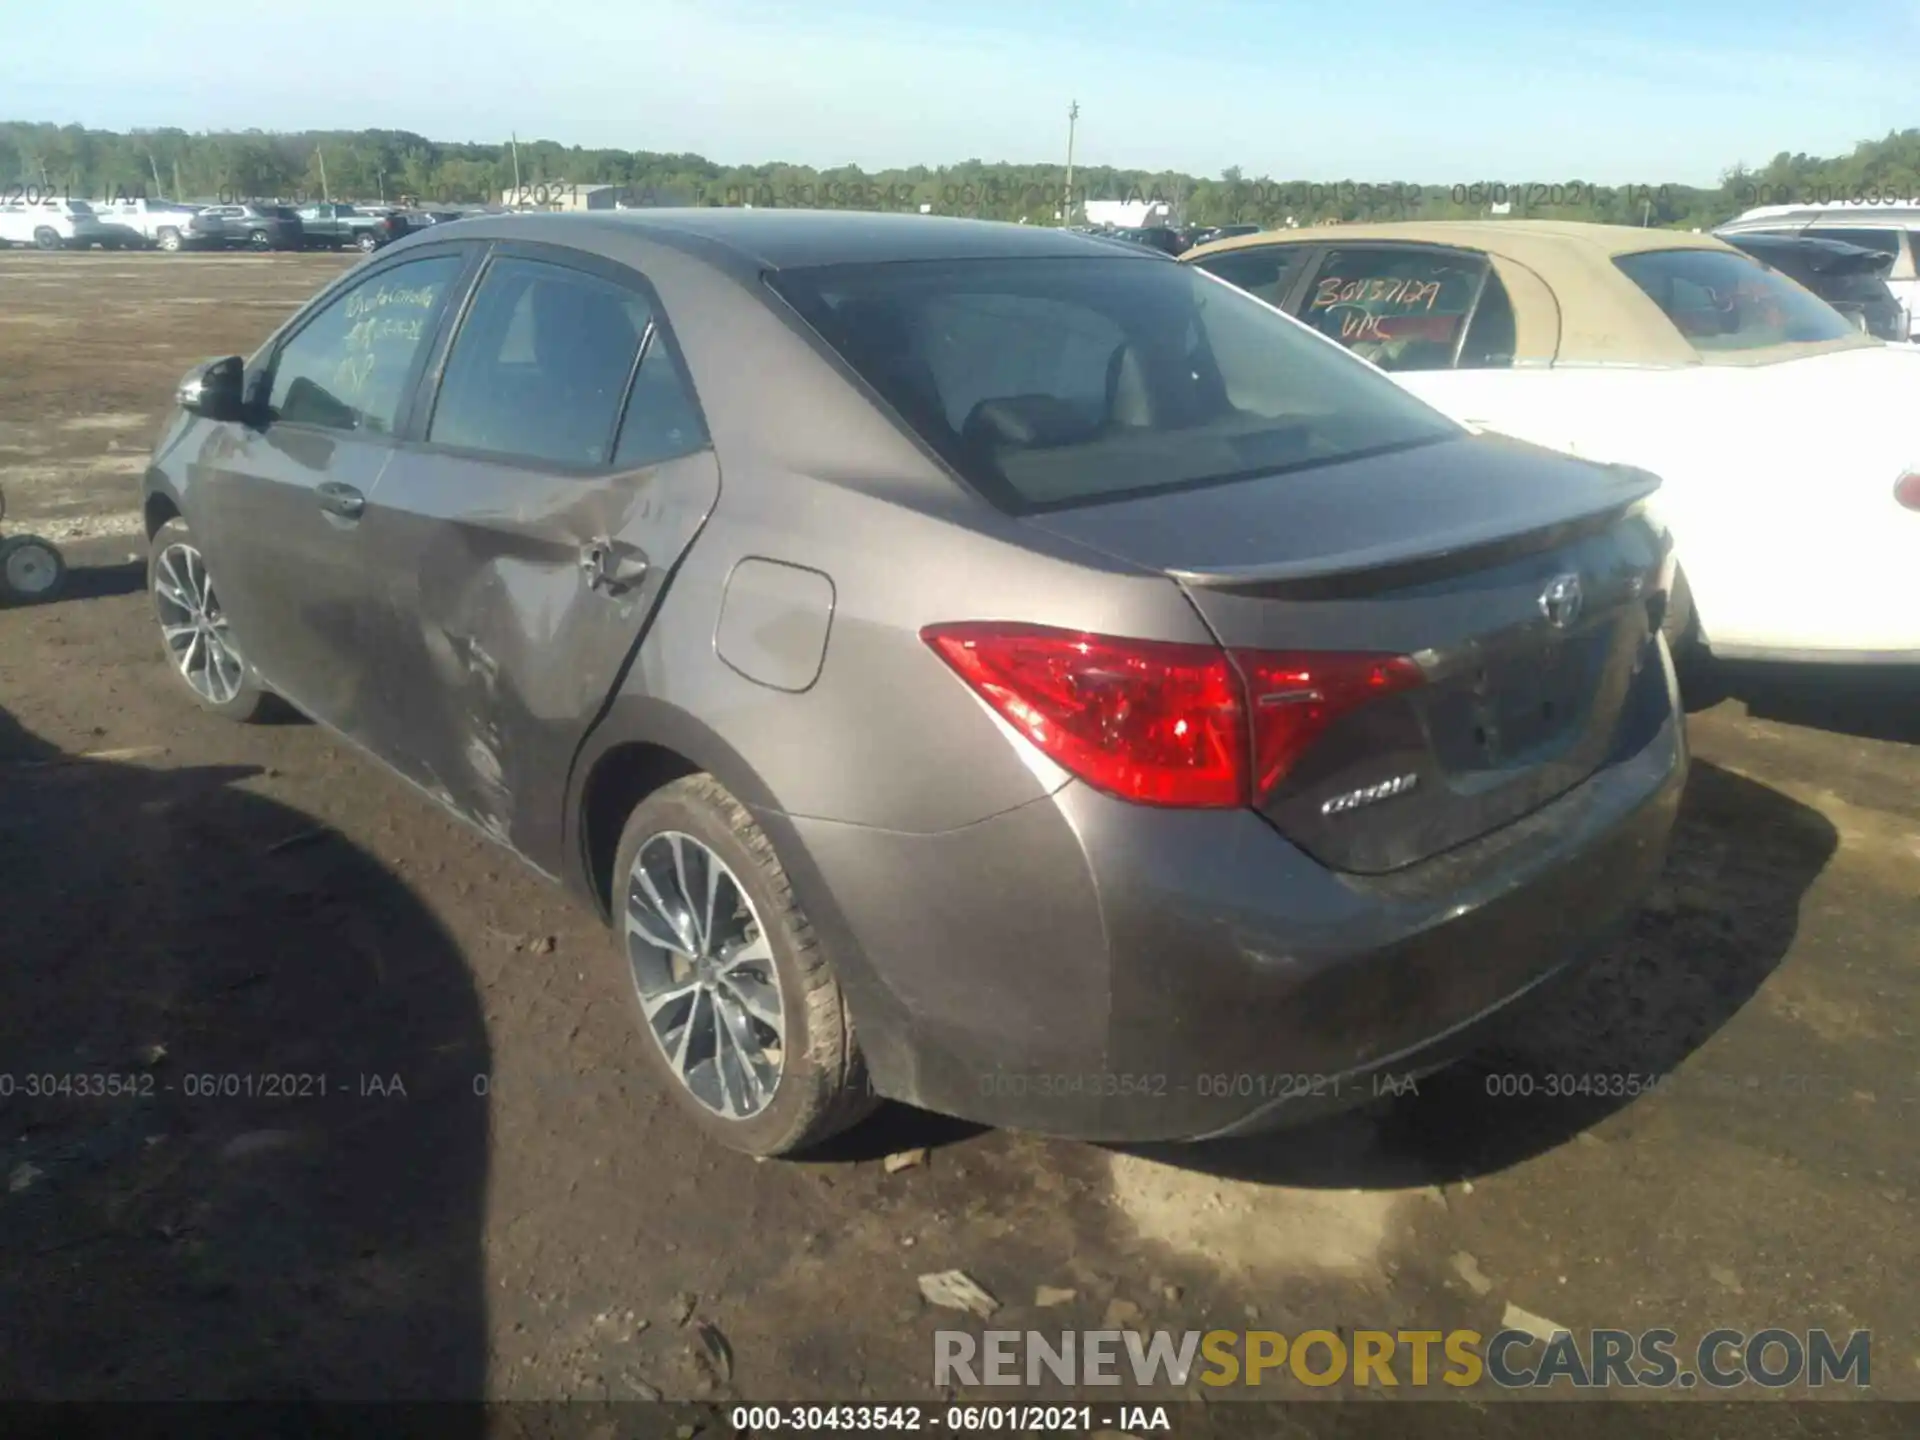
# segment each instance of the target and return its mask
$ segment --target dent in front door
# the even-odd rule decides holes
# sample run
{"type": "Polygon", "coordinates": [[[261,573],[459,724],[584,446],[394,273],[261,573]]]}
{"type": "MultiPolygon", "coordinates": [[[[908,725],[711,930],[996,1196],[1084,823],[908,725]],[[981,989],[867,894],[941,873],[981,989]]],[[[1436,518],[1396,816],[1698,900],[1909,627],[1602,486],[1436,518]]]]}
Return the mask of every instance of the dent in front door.
{"type": "Polygon", "coordinates": [[[388,602],[409,642],[393,648],[390,688],[403,723],[391,762],[453,809],[546,870],[557,864],[562,789],[575,752],[645,632],[673,568],[718,499],[719,467],[710,448],[636,471],[596,476],[542,474],[508,464],[422,451],[396,457],[365,524],[389,584],[388,602]],[[581,561],[594,547],[608,551],[611,566],[647,564],[625,583],[600,584],[581,561]]]}

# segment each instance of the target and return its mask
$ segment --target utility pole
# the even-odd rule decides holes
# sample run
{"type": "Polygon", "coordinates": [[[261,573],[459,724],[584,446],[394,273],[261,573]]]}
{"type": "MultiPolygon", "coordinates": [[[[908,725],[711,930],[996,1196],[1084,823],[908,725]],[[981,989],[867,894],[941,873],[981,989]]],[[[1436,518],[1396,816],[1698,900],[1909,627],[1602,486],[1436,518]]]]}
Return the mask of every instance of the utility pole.
{"type": "Polygon", "coordinates": [[[516,209],[520,203],[521,189],[521,179],[517,148],[517,133],[510,133],[510,142],[512,149],[513,171],[514,178],[513,185],[513,205],[516,209]]]}
{"type": "Polygon", "coordinates": [[[1079,111],[1077,100],[1073,100],[1068,111],[1069,127],[1066,168],[1065,195],[1062,206],[1061,217],[1061,225],[1064,227],[1070,224],[1072,206],[1075,133],[1079,111]]]}
{"type": "Polygon", "coordinates": [[[330,187],[324,160],[324,148],[316,146],[316,150],[323,190],[323,202],[331,203],[330,187]]]}
{"type": "Polygon", "coordinates": [[[151,150],[148,151],[151,172],[155,189],[154,199],[160,199],[164,191],[157,167],[157,162],[151,150]]]}

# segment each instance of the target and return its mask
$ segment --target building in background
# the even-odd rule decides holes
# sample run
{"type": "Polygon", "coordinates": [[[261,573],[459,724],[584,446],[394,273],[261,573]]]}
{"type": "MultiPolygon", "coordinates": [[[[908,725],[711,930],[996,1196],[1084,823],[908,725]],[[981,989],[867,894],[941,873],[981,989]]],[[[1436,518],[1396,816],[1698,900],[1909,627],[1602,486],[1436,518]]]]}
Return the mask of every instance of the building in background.
{"type": "Polygon", "coordinates": [[[1086,221],[1090,226],[1134,229],[1155,226],[1170,226],[1173,222],[1173,207],[1169,201],[1129,200],[1087,200],[1084,207],[1086,221]]]}

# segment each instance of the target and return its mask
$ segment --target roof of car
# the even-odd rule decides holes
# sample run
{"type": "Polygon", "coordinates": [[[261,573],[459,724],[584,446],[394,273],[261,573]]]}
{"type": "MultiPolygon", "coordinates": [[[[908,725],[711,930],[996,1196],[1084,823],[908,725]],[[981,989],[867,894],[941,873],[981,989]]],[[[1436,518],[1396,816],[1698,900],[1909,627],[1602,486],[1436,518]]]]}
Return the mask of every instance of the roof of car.
{"type": "Polygon", "coordinates": [[[1111,243],[1060,228],[917,214],[819,210],[708,207],[643,209],[522,215],[514,218],[514,233],[528,238],[579,244],[587,227],[617,227],[669,243],[693,241],[764,269],[921,260],[1090,256],[1113,257],[1124,252],[1111,243]]]}
{"type": "Polygon", "coordinates": [[[1571,221],[1513,219],[1340,224],[1271,231],[1212,242],[1181,255],[1182,263],[1273,244],[1350,244],[1381,241],[1451,247],[1488,254],[1515,310],[1515,365],[1570,364],[1695,365],[1701,357],[1663,312],[1613,262],[1620,257],[1654,251],[1705,250],[1740,253],[1721,239],[1708,234],[1571,221]]]}

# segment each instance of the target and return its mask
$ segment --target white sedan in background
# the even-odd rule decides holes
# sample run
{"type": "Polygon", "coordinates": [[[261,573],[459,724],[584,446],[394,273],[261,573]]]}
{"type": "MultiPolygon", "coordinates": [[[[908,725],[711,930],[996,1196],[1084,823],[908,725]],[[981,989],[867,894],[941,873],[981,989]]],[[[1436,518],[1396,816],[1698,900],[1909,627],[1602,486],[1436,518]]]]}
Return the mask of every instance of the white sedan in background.
{"type": "Polygon", "coordinates": [[[1343,225],[1257,234],[1197,248],[1181,258],[1260,297],[1390,372],[1404,386],[1460,421],[1596,460],[1640,466],[1664,478],[1652,506],[1673,535],[1680,569],[1667,631],[1683,669],[1707,657],[1920,665],[1920,350],[1873,340],[1810,292],[1712,236],[1571,222],[1515,220],[1343,225]]]}

